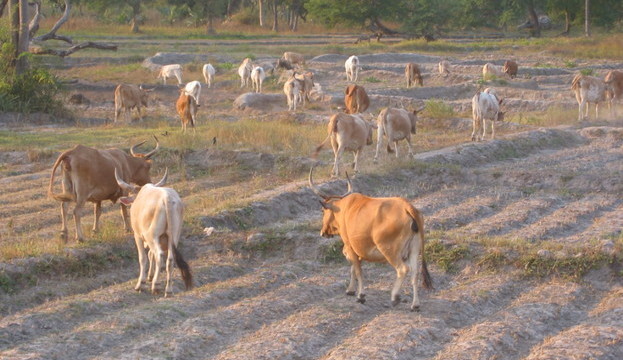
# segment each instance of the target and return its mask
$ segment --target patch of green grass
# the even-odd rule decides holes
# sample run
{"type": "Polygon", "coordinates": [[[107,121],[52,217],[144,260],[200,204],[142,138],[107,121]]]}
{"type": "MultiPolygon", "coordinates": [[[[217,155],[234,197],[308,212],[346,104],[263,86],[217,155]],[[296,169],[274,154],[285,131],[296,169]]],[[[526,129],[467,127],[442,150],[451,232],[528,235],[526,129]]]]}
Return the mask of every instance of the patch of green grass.
{"type": "Polygon", "coordinates": [[[582,255],[562,258],[549,258],[537,255],[536,252],[521,256],[518,262],[517,266],[524,269],[525,276],[545,277],[548,276],[560,276],[566,278],[579,279],[589,271],[600,267],[615,260],[610,256],[600,252],[587,250],[582,255]]]}
{"type": "Polygon", "coordinates": [[[333,242],[320,247],[319,252],[319,256],[321,261],[325,263],[333,263],[344,262],[345,258],[342,252],[343,248],[343,242],[339,240],[333,242]]]}
{"type": "Polygon", "coordinates": [[[577,67],[577,63],[576,63],[573,61],[569,60],[565,60],[564,62],[564,66],[567,68],[573,68],[577,67]]]}
{"type": "Polygon", "coordinates": [[[582,75],[589,76],[593,76],[595,74],[594,69],[581,69],[580,72],[582,75]]]}
{"type": "Polygon", "coordinates": [[[447,247],[439,240],[435,239],[427,242],[425,251],[427,259],[433,262],[443,270],[448,273],[453,273],[458,271],[458,262],[470,255],[467,245],[463,244],[452,245],[447,247]]]}
{"type": "Polygon", "coordinates": [[[438,99],[430,99],[425,101],[425,108],[424,110],[427,117],[438,119],[446,119],[454,117],[456,115],[452,106],[446,102],[442,100],[438,99]]]}
{"type": "Polygon", "coordinates": [[[369,76],[371,77],[367,77],[363,80],[370,83],[379,83],[382,81],[376,78],[377,77],[369,76]]]}

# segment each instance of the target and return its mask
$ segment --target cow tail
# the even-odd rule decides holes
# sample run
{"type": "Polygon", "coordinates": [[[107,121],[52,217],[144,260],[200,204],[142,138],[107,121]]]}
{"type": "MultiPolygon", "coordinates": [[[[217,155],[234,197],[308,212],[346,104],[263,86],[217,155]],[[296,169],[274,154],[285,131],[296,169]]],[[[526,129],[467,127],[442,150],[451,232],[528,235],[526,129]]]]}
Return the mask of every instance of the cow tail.
{"type": "Polygon", "coordinates": [[[411,226],[412,231],[418,234],[420,243],[420,248],[421,266],[422,284],[425,289],[433,289],[432,279],[428,271],[425,256],[424,220],[420,212],[416,210],[413,206],[409,205],[406,211],[413,220],[411,226]]]}
{"type": "Polygon", "coordinates": [[[579,87],[579,82],[582,77],[582,75],[580,74],[578,74],[573,78],[572,83],[571,89],[574,90],[578,89],[579,87]]]}
{"type": "Polygon", "coordinates": [[[328,135],[326,139],[316,148],[314,153],[313,156],[315,158],[323,147],[324,147],[331,137],[332,133],[337,133],[338,120],[338,116],[335,116],[335,115],[330,118],[328,126],[328,135]]]}
{"type": "MultiPolygon", "coordinates": [[[[65,191],[61,194],[55,194],[53,191],[53,186],[55,174],[57,168],[63,161],[67,159],[68,155],[68,150],[60,155],[54,164],[51,175],[49,185],[48,192],[48,196],[58,201],[64,201],[62,202],[71,201],[75,201],[75,196],[71,193],[65,191]]],[[[73,184],[72,187],[73,189],[73,184]]]]}
{"type": "Polygon", "coordinates": [[[387,147],[386,149],[388,153],[394,153],[394,149],[391,146],[391,141],[387,132],[388,123],[387,118],[389,110],[389,108],[385,109],[384,109],[380,116],[382,115],[382,125],[384,130],[387,137],[387,147]]]}
{"type": "MultiPolygon", "coordinates": [[[[165,208],[167,220],[167,230],[170,247],[171,247],[173,251],[173,255],[175,262],[180,271],[187,291],[193,288],[193,279],[190,267],[184,259],[182,255],[179,251],[176,246],[176,240],[174,236],[177,236],[177,229],[172,229],[171,225],[173,222],[171,211],[169,203],[165,203],[165,208]]],[[[177,239],[178,244],[180,239],[177,239]]]]}

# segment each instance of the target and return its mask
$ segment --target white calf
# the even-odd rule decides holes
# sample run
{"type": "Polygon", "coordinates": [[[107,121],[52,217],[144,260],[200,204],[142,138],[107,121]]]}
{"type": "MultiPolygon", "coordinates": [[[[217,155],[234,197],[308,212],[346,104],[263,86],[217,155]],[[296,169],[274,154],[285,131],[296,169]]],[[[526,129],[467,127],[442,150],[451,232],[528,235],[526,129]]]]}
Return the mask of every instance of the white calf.
{"type": "Polygon", "coordinates": [[[254,67],[251,73],[251,79],[254,91],[258,93],[261,93],[262,89],[262,85],[265,78],[266,77],[265,72],[263,68],[259,66],[255,66],[257,67],[254,67]]]}
{"type": "Polygon", "coordinates": [[[168,64],[170,65],[166,65],[162,66],[160,70],[157,79],[162,78],[163,80],[163,84],[166,84],[166,80],[171,77],[175,77],[178,81],[178,84],[182,85],[182,66],[179,64],[168,64]]]}
{"type": "Polygon", "coordinates": [[[208,85],[208,88],[211,88],[212,82],[213,82],[216,71],[214,67],[210,64],[205,64],[203,67],[202,71],[205,81],[208,85]]]}
{"type": "Polygon", "coordinates": [[[487,88],[482,92],[478,92],[472,99],[473,129],[471,140],[474,141],[480,141],[484,140],[486,133],[486,121],[489,120],[492,122],[492,140],[495,136],[495,121],[502,121],[504,118],[504,113],[500,110],[500,106],[502,103],[502,99],[498,99],[494,89],[487,88]],[[480,137],[480,128],[482,125],[482,134],[480,137]]]}
{"type": "Polygon", "coordinates": [[[358,72],[360,67],[360,63],[358,57],[354,55],[353,55],[346,60],[345,65],[345,71],[346,73],[347,81],[351,81],[356,82],[358,77],[358,72]]]}
{"type": "Polygon", "coordinates": [[[410,112],[404,109],[394,108],[384,108],[379,114],[377,121],[378,130],[377,133],[377,145],[374,159],[375,163],[378,159],[379,152],[382,145],[384,134],[387,138],[387,152],[390,153],[394,152],[391,146],[392,141],[394,143],[396,158],[398,158],[398,141],[405,139],[407,141],[409,157],[413,155],[411,140],[411,135],[416,133],[417,114],[424,109],[422,108],[410,112]]]}
{"type": "Polygon", "coordinates": [[[288,110],[291,111],[296,111],[297,104],[302,101],[301,96],[301,88],[302,90],[301,84],[293,75],[285,82],[283,90],[287,98],[288,110]]]}
{"type": "Polygon", "coordinates": [[[252,65],[251,60],[250,58],[245,58],[241,64],[238,69],[238,73],[241,79],[241,88],[242,88],[249,85],[250,81],[250,77],[252,69],[252,65]]]}
{"type": "Polygon", "coordinates": [[[574,92],[577,101],[579,106],[578,122],[584,120],[582,115],[584,108],[584,118],[588,120],[588,103],[594,103],[595,105],[596,119],[598,116],[598,107],[600,102],[606,101],[606,83],[601,79],[596,77],[577,74],[573,79],[571,88],[574,92]]]}

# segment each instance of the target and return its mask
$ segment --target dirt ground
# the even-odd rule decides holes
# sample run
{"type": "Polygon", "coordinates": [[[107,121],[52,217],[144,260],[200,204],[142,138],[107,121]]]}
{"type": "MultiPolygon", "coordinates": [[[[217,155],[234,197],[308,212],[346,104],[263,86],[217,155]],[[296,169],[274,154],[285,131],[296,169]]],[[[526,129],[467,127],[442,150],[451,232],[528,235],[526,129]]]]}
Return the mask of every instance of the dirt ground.
{"type": "MultiPolygon", "coordinates": [[[[109,255],[110,265],[89,276],[66,273],[31,280],[13,293],[0,292],[0,358],[9,359],[623,359],[623,286],[620,260],[589,273],[578,281],[557,277],[533,278],[511,265],[493,273],[466,257],[452,273],[430,264],[435,290],[420,290],[421,312],[409,312],[410,290],[403,285],[403,303],[392,308],[389,293],[396,272],[388,265],[364,264],[367,300],[363,305],[345,294],[350,269],[346,261],[322,259],[338,240],[319,237],[321,209],[316,197],[303,181],[248,196],[254,200],[249,207],[200,218],[202,226],[215,228],[213,235],[185,237],[182,248],[195,276],[195,289],[184,292],[178,271],[174,277],[174,297],[167,298],[133,290],[138,271],[132,242],[120,246],[126,256],[109,255]]],[[[478,240],[547,244],[543,257],[574,258],[586,245],[605,253],[615,252],[623,227],[623,117],[549,128],[504,123],[496,140],[470,143],[470,119],[448,119],[443,123],[449,133],[464,133],[465,143],[429,152],[418,152],[414,160],[397,160],[384,153],[379,161],[396,163],[394,170],[384,175],[367,175],[365,169],[354,180],[355,190],[371,196],[403,196],[423,212],[428,236],[439,238],[448,247],[467,242],[473,254],[497,251],[494,247],[483,249],[478,240]]],[[[450,58],[454,72],[443,78],[435,70],[439,57],[410,54],[376,54],[359,56],[364,69],[359,73],[372,100],[372,112],[390,103],[418,106],[426,99],[442,99],[460,112],[467,109],[484,62],[503,63],[503,55],[488,59],[450,58]],[[424,70],[424,88],[405,88],[402,70],[406,61],[418,62],[424,70]]],[[[55,237],[59,226],[58,205],[44,195],[53,158],[36,160],[21,152],[0,153],[5,170],[0,189],[1,217],[12,221],[1,226],[2,241],[10,241],[11,236],[55,237]]],[[[569,89],[574,70],[565,68],[555,59],[541,59],[559,67],[535,67],[536,59],[515,57],[520,64],[520,78],[495,85],[504,98],[506,112],[543,111],[553,106],[578,107],[569,89]]],[[[306,67],[314,72],[326,98],[310,112],[302,114],[303,121],[323,121],[339,101],[345,81],[342,55],[328,54],[309,59],[306,67]]],[[[84,122],[100,123],[112,115],[112,84],[80,82],[73,87],[91,101],[84,111],[84,122]]],[[[232,79],[219,83],[217,74],[217,84],[203,104],[233,118],[251,113],[260,116],[265,110],[224,108],[224,100],[231,99],[232,79]]],[[[176,85],[158,86],[154,111],[172,112],[168,105],[177,95],[176,85]]],[[[53,259],[21,259],[2,264],[2,271],[25,273],[53,259]]],[[[208,153],[190,153],[185,160],[197,167],[209,163],[208,153]]],[[[325,191],[339,193],[346,191],[343,179],[322,184],[325,191]]],[[[622,64],[601,62],[591,65],[601,77],[610,68],[623,68],[622,64]]],[[[368,146],[364,155],[369,170],[374,149],[368,146]]],[[[500,246],[499,251],[513,259],[512,246],[500,246]]],[[[252,153],[235,161],[257,162],[252,153]]],[[[440,126],[425,117],[420,126],[440,126]]],[[[104,217],[118,216],[108,205],[104,217]]],[[[270,111],[284,111],[285,101],[270,111]]],[[[228,186],[213,180],[209,187],[228,186]]],[[[201,190],[183,198],[203,196],[201,190]]],[[[89,260],[89,250],[77,255],[89,260]]],[[[276,166],[268,160],[263,168],[276,166]]],[[[40,130],[54,131],[45,125],[40,130]]]]}

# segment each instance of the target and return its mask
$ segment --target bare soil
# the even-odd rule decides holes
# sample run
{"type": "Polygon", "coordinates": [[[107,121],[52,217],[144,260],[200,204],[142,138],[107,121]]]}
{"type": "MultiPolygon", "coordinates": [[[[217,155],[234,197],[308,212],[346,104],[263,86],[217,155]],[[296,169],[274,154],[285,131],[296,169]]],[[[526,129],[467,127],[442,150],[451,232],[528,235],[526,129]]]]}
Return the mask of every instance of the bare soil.
{"type": "MultiPolygon", "coordinates": [[[[185,292],[178,272],[174,275],[175,295],[169,298],[133,291],[138,269],[132,240],[110,247],[68,250],[67,257],[99,262],[95,272],[75,273],[58,256],[23,259],[2,263],[1,271],[16,278],[20,288],[0,292],[0,358],[10,359],[623,359],[623,286],[620,262],[620,244],[623,214],[623,118],[617,118],[553,128],[538,128],[505,123],[497,139],[470,144],[470,119],[445,119],[446,132],[464,134],[465,143],[417,154],[414,160],[397,160],[384,153],[380,161],[392,163],[391,170],[380,174],[365,173],[372,168],[373,147],[366,148],[364,169],[354,180],[355,190],[373,196],[404,196],[424,213],[428,236],[440,240],[449,248],[468,243],[470,254],[450,272],[430,263],[435,290],[420,291],[421,313],[409,312],[410,290],[403,286],[404,303],[392,308],[389,293],[395,274],[390,265],[364,265],[367,296],[365,305],[345,295],[350,266],[342,259],[327,259],[328,250],[340,241],[319,237],[321,209],[315,196],[302,181],[249,195],[253,202],[247,207],[200,218],[201,226],[217,228],[211,236],[186,235],[181,248],[193,270],[196,288],[185,292]],[[526,277],[524,271],[509,264],[491,272],[470,259],[496,250],[513,259],[512,242],[541,244],[559,259],[578,257],[586,246],[616,256],[615,261],[576,280],[559,277],[526,277]],[[500,248],[482,246],[481,239],[500,240],[500,248]]],[[[503,63],[503,56],[489,59],[452,58],[454,73],[443,78],[434,71],[439,57],[403,54],[360,55],[363,66],[359,79],[379,79],[365,82],[376,111],[390,102],[417,105],[430,98],[444,99],[458,111],[467,110],[484,62],[503,63]],[[423,88],[405,89],[402,70],[407,60],[419,62],[425,72],[423,88]]],[[[28,236],[54,238],[59,227],[58,205],[44,195],[53,158],[31,159],[23,152],[0,153],[3,167],[0,190],[1,243],[28,236]]],[[[521,78],[496,85],[505,100],[506,111],[542,111],[552,106],[577,106],[568,88],[574,72],[563,67],[546,69],[531,66],[536,60],[518,58],[521,78]]],[[[189,153],[184,160],[195,167],[226,166],[227,160],[256,166],[256,176],[264,176],[276,166],[271,154],[209,151],[189,153]]],[[[338,100],[346,83],[342,65],[347,56],[327,54],[307,61],[326,94],[338,100]]],[[[81,121],[99,124],[113,116],[112,84],[80,82],[73,88],[91,100],[81,121]]],[[[202,106],[218,109],[209,116],[241,117],[249,112],[222,106],[224,101],[243,93],[235,84],[217,84],[202,106]]],[[[197,179],[193,191],[181,194],[187,201],[231,185],[218,178],[197,179]]],[[[158,86],[155,109],[175,116],[170,104],[177,94],[177,85],[158,86]]],[[[334,106],[329,97],[311,113],[301,112],[302,121],[318,121],[327,117],[334,106]]],[[[343,179],[322,184],[328,192],[341,193],[346,189],[343,179]]],[[[292,159],[292,166],[310,166],[312,159],[292,159]]],[[[423,118],[420,126],[439,127],[439,121],[423,118]]],[[[117,209],[107,205],[104,217],[118,217],[117,209]]],[[[416,135],[415,146],[427,141],[416,135]]]]}

